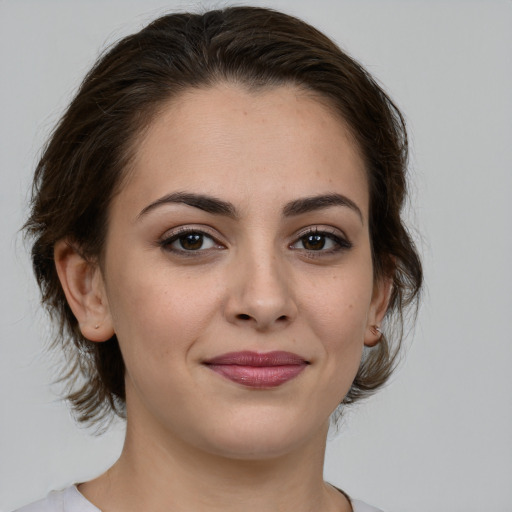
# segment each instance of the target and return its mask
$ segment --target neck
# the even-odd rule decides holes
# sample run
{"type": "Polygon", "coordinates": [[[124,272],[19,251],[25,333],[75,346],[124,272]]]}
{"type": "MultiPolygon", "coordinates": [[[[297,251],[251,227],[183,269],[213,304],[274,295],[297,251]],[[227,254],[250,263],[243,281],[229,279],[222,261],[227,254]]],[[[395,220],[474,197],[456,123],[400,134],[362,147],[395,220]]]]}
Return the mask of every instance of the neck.
{"type": "Polygon", "coordinates": [[[190,511],[227,512],[243,510],[247,512],[275,511],[284,512],[338,511],[350,510],[347,500],[323,481],[324,452],[328,426],[324,424],[317,434],[302,445],[286,453],[271,457],[247,460],[230,458],[206,452],[155,431],[140,430],[128,422],[126,441],[120,458],[113,467],[97,479],[81,485],[78,490],[101,510],[112,512],[122,511],[127,512],[144,510],[181,512],[190,511]]]}

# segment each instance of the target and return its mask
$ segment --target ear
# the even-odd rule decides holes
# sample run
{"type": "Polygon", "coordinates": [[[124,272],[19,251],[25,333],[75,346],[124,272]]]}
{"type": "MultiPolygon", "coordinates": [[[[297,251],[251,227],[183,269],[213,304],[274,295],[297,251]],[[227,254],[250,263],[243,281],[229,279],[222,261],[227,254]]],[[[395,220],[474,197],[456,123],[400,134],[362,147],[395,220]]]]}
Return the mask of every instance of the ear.
{"type": "Polygon", "coordinates": [[[108,340],[114,335],[114,331],[103,280],[99,266],[84,259],[73,245],[68,240],[62,240],[55,243],[54,254],[54,260],[59,278],[68,303],[79,324],[80,329],[84,337],[95,342],[102,342],[108,340]]]}
{"type": "Polygon", "coordinates": [[[387,311],[392,291],[392,278],[388,276],[385,276],[375,281],[373,292],[367,323],[364,341],[365,346],[372,347],[376,345],[380,340],[382,336],[382,332],[380,330],[381,323],[387,311]]]}

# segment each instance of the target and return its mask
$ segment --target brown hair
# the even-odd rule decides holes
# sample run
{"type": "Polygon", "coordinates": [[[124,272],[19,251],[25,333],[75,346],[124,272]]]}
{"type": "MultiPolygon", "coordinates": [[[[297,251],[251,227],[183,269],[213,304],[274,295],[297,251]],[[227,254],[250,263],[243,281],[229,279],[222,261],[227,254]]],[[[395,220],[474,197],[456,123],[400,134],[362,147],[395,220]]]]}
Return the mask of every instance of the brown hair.
{"type": "Polygon", "coordinates": [[[385,323],[385,335],[376,347],[366,350],[358,373],[343,403],[351,403],[384,385],[395,367],[401,343],[404,311],[417,300],[422,281],[422,269],[417,253],[400,216],[406,194],[407,138],[403,117],[388,96],[365,70],[324,35],[299,19],[268,9],[249,7],[232,7],[201,14],[170,14],[157,19],[139,32],[123,39],[102,56],[85,78],[78,92],[50,138],[35,172],[31,215],[25,226],[27,233],[33,237],[32,259],[43,302],[59,326],[57,340],[66,352],[68,364],[63,379],[69,384],[67,397],[71,402],[79,421],[94,423],[114,412],[123,417],[125,401],[124,365],[116,337],[105,343],[93,343],[84,338],[68,305],[57,275],[53,255],[55,242],[70,239],[91,262],[100,261],[106,232],[108,210],[112,197],[120,187],[134,149],[136,139],[153,118],[159,106],[186,89],[209,86],[224,81],[255,88],[294,84],[326,99],[347,123],[365,161],[370,191],[370,229],[375,277],[385,275],[393,279],[393,289],[385,323]],[[399,325],[392,344],[388,338],[392,325],[399,325]]]}

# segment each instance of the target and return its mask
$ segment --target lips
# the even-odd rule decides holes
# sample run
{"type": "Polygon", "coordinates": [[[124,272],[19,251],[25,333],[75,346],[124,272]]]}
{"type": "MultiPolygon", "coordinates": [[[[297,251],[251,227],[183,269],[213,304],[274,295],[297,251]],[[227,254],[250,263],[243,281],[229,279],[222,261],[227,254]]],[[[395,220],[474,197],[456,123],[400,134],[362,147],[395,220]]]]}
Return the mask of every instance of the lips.
{"type": "Polygon", "coordinates": [[[205,361],[203,364],[216,373],[236,383],[253,388],[269,388],[279,386],[296,377],[305,369],[309,362],[297,355],[289,352],[278,351],[263,353],[244,351],[224,354],[205,361]]]}

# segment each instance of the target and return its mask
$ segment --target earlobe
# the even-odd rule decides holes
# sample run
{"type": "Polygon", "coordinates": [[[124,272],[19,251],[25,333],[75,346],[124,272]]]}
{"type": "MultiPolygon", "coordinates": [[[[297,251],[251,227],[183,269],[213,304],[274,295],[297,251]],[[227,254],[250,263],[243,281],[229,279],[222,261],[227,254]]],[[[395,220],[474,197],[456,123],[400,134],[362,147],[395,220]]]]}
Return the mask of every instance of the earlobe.
{"type": "Polygon", "coordinates": [[[84,337],[95,342],[100,342],[108,340],[114,335],[114,331],[107,298],[99,265],[88,262],[68,240],[62,240],[55,243],[54,258],[57,272],[68,303],[79,324],[80,329],[84,337]]]}
{"type": "Polygon", "coordinates": [[[364,345],[368,347],[373,347],[379,343],[383,335],[381,328],[382,321],[388,309],[392,291],[392,280],[390,277],[380,279],[375,286],[368,318],[364,342],[364,345]]]}

